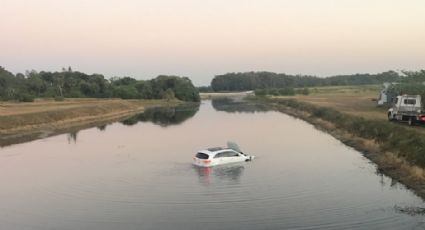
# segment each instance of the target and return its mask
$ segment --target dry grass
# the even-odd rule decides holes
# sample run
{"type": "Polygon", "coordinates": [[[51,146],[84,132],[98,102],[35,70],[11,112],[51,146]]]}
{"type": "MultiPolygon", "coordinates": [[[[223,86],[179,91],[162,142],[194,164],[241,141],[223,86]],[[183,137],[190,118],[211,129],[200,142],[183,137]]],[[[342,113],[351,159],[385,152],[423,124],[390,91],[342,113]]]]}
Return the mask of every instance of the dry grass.
{"type": "Polygon", "coordinates": [[[348,86],[326,87],[322,87],[310,88],[311,95],[298,95],[291,98],[293,98],[303,102],[308,102],[320,106],[334,108],[341,112],[372,119],[380,119],[382,120],[387,119],[386,108],[378,107],[376,101],[374,101],[379,95],[381,86],[377,85],[368,85],[366,86],[348,86]]]}
{"type": "Polygon", "coordinates": [[[31,103],[0,102],[0,116],[6,116],[27,114],[31,114],[43,112],[56,111],[72,109],[85,107],[108,106],[122,105],[134,107],[145,106],[151,104],[164,103],[160,100],[132,100],[110,99],[90,99],[67,99],[63,101],[58,102],[51,99],[38,99],[31,103]]]}
{"type": "MultiPolygon", "coordinates": [[[[319,106],[332,108],[344,113],[369,119],[380,120],[387,120],[387,108],[377,106],[377,100],[382,88],[382,85],[368,85],[364,86],[342,86],[322,87],[310,88],[311,95],[303,95],[280,97],[276,98],[292,98],[304,102],[310,103],[319,106]]],[[[416,126],[417,127],[409,127],[410,128],[425,134],[425,128],[416,126]]],[[[407,127],[409,126],[400,122],[400,126],[407,127]]]]}
{"type": "Polygon", "coordinates": [[[65,101],[57,102],[53,100],[38,100],[33,103],[0,103],[0,139],[4,139],[11,135],[24,135],[47,130],[53,130],[70,128],[75,126],[79,126],[97,121],[104,120],[119,119],[119,118],[143,111],[145,107],[156,106],[180,103],[176,101],[152,100],[132,100],[110,99],[66,99],[65,101]]]}

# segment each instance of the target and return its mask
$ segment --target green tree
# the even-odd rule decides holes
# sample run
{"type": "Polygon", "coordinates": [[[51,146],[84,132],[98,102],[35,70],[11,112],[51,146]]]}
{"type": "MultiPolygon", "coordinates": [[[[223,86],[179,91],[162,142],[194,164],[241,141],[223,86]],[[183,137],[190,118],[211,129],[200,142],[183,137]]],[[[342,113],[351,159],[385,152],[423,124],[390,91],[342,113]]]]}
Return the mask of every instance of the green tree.
{"type": "Polygon", "coordinates": [[[170,88],[169,88],[165,91],[163,91],[162,96],[162,98],[167,100],[168,101],[175,99],[175,96],[174,91],[170,88]]]}
{"type": "Polygon", "coordinates": [[[153,91],[152,86],[150,81],[138,81],[135,85],[136,88],[141,98],[146,99],[151,99],[155,96],[153,96],[153,91]]]}

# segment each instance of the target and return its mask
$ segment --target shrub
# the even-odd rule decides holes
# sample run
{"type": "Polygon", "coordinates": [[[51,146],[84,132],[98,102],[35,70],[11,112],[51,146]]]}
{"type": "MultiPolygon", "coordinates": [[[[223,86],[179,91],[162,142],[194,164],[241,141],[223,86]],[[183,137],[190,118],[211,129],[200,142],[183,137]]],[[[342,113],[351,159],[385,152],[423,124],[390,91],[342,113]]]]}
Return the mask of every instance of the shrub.
{"type": "Polygon", "coordinates": [[[290,96],[295,95],[295,92],[293,88],[283,88],[279,89],[279,94],[283,96],[290,96]]]}
{"type": "Polygon", "coordinates": [[[64,97],[60,96],[55,96],[54,99],[56,101],[63,101],[66,99],[64,97]]]}
{"type": "Polygon", "coordinates": [[[302,94],[305,95],[309,95],[310,93],[309,89],[307,88],[305,88],[302,90],[302,94]]]}
{"type": "Polygon", "coordinates": [[[162,92],[161,95],[162,99],[166,99],[168,101],[174,99],[175,99],[175,94],[173,90],[169,88],[170,89],[166,89],[168,90],[162,92]]]}
{"type": "Polygon", "coordinates": [[[35,100],[34,96],[27,94],[17,94],[19,95],[15,95],[17,96],[17,100],[20,102],[34,102],[34,98],[35,100]]]}
{"type": "Polygon", "coordinates": [[[254,92],[256,96],[263,96],[267,95],[267,90],[265,89],[256,89],[254,92]]]}
{"type": "Polygon", "coordinates": [[[280,94],[280,93],[278,89],[272,88],[274,89],[269,89],[268,92],[268,94],[275,96],[281,95],[280,94]]]}

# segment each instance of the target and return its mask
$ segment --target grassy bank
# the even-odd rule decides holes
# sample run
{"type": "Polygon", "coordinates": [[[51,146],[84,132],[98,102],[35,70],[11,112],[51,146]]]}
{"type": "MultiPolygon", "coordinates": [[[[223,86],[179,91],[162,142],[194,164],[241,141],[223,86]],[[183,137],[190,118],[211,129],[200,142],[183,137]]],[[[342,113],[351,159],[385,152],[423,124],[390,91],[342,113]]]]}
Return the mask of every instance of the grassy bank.
{"type": "Polygon", "coordinates": [[[64,132],[74,129],[100,125],[125,118],[138,113],[143,112],[146,107],[162,106],[169,105],[176,105],[183,102],[177,101],[155,100],[132,100],[110,99],[66,99],[65,101],[43,100],[38,100],[33,103],[0,103],[0,147],[18,142],[35,139],[41,136],[46,136],[64,132]]]}
{"type": "MultiPolygon", "coordinates": [[[[299,95],[291,97],[276,97],[274,98],[290,99],[294,99],[301,102],[305,102],[311,104],[322,107],[332,108],[342,113],[352,115],[356,117],[360,117],[365,119],[387,121],[387,107],[383,106],[377,106],[377,99],[383,86],[379,85],[368,85],[366,86],[335,86],[310,88],[311,95],[299,95]]],[[[418,131],[425,134],[425,128],[416,126],[408,127],[403,123],[392,123],[400,127],[418,131]]]]}
{"type": "Polygon", "coordinates": [[[310,94],[308,95],[299,95],[292,97],[284,97],[287,98],[292,98],[302,102],[306,102],[323,107],[333,108],[341,112],[366,118],[385,120],[387,119],[386,112],[386,108],[376,106],[377,104],[376,100],[382,87],[378,85],[370,85],[366,86],[335,86],[323,87],[309,88],[310,94]]]}
{"type": "Polygon", "coordinates": [[[326,131],[346,144],[362,152],[370,159],[376,163],[379,171],[384,173],[401,182],[416,191],[416,193],[425,199],[425,135],[419,131],[378,119],[368,118],[340,111],[335,108],[316,105],[296,99],[280,98],[263,98],[264,101],[271,105],[276,109],[280,111],[302,119],[314,125],[318,128],[326,131]]]}

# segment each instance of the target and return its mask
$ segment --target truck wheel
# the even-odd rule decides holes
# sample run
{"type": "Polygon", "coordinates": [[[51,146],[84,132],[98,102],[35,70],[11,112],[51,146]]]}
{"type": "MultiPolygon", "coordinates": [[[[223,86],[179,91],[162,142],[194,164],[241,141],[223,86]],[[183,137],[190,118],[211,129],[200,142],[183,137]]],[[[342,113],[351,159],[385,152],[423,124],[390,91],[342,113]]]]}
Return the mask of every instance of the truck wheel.
{"type": "Polygon", "coordinates": [[[414,126],[415,124],[415,119],[411,117],[410,117],[408,121],[408,125],[410,126],[414,126]]]}
{"type": "Polygon", "coordinates": [[[394,117],[390,114],[392,113],[388,113],[388,121],[394,121],[394,117]]]}

